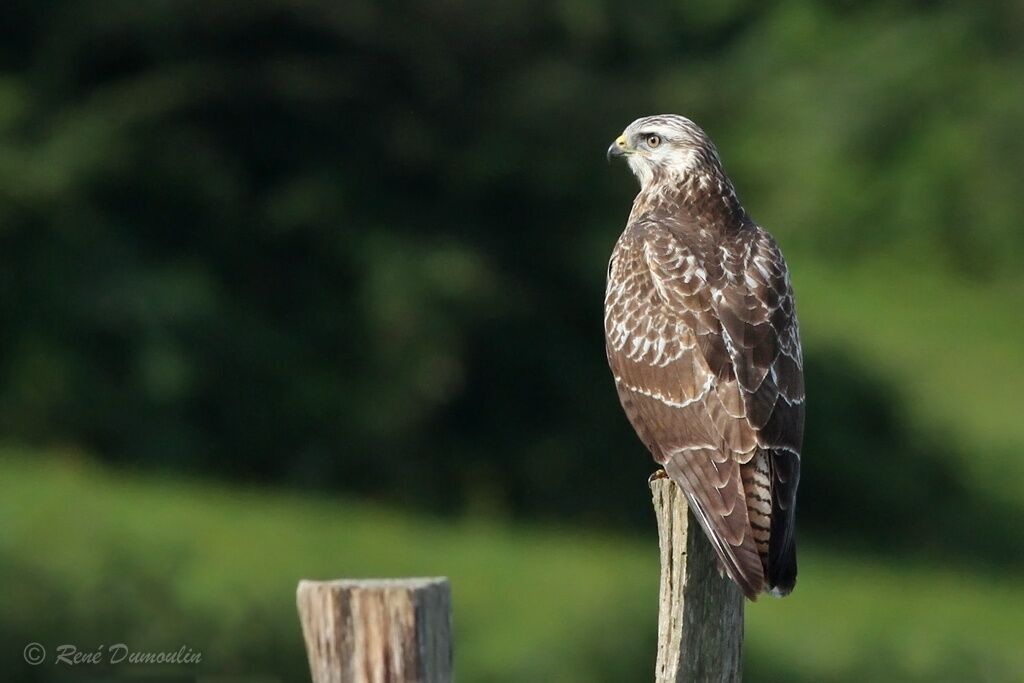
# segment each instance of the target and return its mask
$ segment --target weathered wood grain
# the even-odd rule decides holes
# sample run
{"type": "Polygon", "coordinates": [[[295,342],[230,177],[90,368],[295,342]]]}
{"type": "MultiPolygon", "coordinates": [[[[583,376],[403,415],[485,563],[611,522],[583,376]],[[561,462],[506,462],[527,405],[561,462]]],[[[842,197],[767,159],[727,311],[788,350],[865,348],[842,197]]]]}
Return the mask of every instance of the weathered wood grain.
{"type": "Polygon", "coordinates": [[[689,511],[685,497],[676,484],[666,477],[652,478],[650,483],[659,532],[661,567],[656,683],[737,682],[741,680],[744,612],[744,599],[741,591],[732,581],[719,574],[715,552],[699,524],[689,511]]]}
{"type": "Polygon", "coordinates": [[[450,586],[446,578],[425,579],[300,581],[297,592],[297,602],[313,683],[450,683],[452,679],[451,613],[450,586]]]}

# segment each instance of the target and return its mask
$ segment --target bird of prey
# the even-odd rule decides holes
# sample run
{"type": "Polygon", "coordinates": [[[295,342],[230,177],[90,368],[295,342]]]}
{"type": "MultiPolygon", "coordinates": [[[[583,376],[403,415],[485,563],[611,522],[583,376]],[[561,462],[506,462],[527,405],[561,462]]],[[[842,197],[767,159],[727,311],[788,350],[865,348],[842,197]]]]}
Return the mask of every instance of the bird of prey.
{"type": "Polygon", "coordinates": [[[779,597],[793,590],[797,574],[794,522],[804,420],[803,360],[791,281],[782,253],[773,237],[748,216],[722,166],[716,147],[700,127],[680,115],[659,115],[637,119],[609,146],[608,157],[624,157],[640,184],[626,227],[615,246],[609,265],[605,304],[606,349],[620,401],[636,433],[668,476],[680,487],[717,554],[721,568],[752,601],[764,590],[779,597]]]}

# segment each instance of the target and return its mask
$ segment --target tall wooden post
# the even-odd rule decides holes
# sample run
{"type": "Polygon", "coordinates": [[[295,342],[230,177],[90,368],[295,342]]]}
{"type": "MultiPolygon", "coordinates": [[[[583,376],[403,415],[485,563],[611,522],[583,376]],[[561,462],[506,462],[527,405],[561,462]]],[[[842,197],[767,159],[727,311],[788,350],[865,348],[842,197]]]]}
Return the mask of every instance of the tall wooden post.
{"type": "Polygon", "coordinates": [[[659,531],[661,567],[656,683],[708,682],[732,683],[741,681],[744,599],[741,591],[732,581],[719,575],[715,553],[705,534],[689,510],[683,493],[669,478],[653,478],[650,482],[659,531]]]}
{"type": "Polygon", "coordinates": [[[444,577],[423,579],[310,581],[300,581],[297,592],[297,602],[313,683],[451,683],[452,669],[450,585],[444,577]]]}

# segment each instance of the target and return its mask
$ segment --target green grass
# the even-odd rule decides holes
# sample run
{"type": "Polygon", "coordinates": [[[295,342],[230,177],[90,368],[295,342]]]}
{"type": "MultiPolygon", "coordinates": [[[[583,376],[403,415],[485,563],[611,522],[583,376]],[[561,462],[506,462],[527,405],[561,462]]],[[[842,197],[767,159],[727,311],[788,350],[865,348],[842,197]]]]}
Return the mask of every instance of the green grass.
{"type": "Polygon", "coordinates": [[[528,681],[551,679],[570,681],[622,680],[613,667],[637,662],[653,641],[653,627],[642,625],[641,617],[654,603],[657,555],[640,551],[645,545],[583,533],[562,534],[486,525],[423,521],[370,505],[249,490],[235,490],[182,481],[164,482],[112,474],[76,460],[8,458],[0,466],[1,566],[27,584],[49,585],[52,590],[23,590],[0,607],[4,633],[42,641],[33,621],[45,608],[60,612],[56,627],[42,623],[37,627],[59,642],[103,642],[131,637],[154,646],[185,643],[206,653],[209,673],[252,673],[276,670],[286,680],[294,680],[304,661],[294,607],[294,589],[299,578],[448,575],[453,581],[459,668],[465,680],[528,681]],[[622,630],[621,621],[640,628],[622,630]]]}
{"type": "MultiPolygon", "coordinates": [[[[304,679],[304,658],[293,604],[295,583],[302,577],[448,575],[453,581],[457,670],[462,681],[645,681],[651,678],[656,612],[657,555],[654,529],[641,539],[572,531],[427,520],[362,503],[111,472],[69,455],[37,455],[6,450],[0,458],[0,582],[7,589],[0,610],[4,680],[56,680],[66,672],[29,668],[19,660],[24,642],[77,643],[85,647],[124,640],[134,647],[176,649],[183,644],[203,652],[202,674],[258,674],[287,681],[304,679]]],[[[1024,603],[1024,581],[996,576],[957,573],[954,569],[838,556],[804,545],[800,587],[784,601],[764,599],[748,608],[747,680],[836,681],[883,680],[1020,680],[1024,673],[1023,630],[1017,609],[1024,603]]]]}
{"type": "Polygon", "coordinates": [[[757,668],[786,672],[782,677],[769,676],[763,680],[838,681],[1024,681],[1024,652],[1020,647],[1024,626],[1016,607],[1024,603],[1024,582],[962,573],[942,566],[875,561],[811,551],[802,555],[801,580],[792,596],[782,601],[769,600],[748,609],[748,660],[757,668]]]}

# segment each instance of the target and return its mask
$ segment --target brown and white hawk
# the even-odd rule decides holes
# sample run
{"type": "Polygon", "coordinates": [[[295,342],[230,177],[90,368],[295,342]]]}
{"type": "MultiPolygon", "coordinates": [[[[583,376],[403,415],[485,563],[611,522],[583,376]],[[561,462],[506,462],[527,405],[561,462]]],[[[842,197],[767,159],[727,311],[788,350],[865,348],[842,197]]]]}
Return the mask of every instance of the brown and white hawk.
{"type": "Polygon", "coordinates": [[[722,568],[752,601],[762,591],[785,596],[795,585],[797,570],[794,533],[795,499],[799,479],[805,398],[801,347],[792,288],[785,260],[775,240],[746,214],[708,136],[689,119],[675,115],[658,115],[635,120],[610,147],[607,155],[625,158],[642,186],[610,260],[605,303],[605,327],[608,359],[623,408],[641,440],[683,492],[718,555],[722,568]]]}

